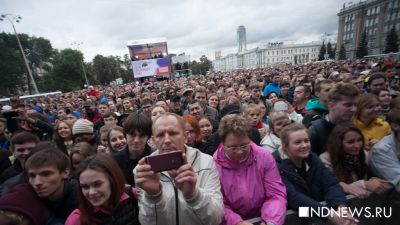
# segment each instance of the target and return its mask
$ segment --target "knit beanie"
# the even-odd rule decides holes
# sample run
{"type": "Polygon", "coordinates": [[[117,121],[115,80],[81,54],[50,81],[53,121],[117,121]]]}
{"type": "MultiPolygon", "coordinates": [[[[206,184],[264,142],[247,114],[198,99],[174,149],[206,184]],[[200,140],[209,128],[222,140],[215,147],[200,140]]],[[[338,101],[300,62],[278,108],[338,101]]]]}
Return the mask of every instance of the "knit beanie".
{"type": "Polygon", "coordinates": [[[72,133],[73,135],[82,134],[93,134],[93,123],[86,119],[78,119],[74,124],[72,129],[72,133]]]}
{"type": "Polygon", "coordinates": [[[40,225],[45,224],[49,216],[49,212],[47,208],[42,201],[38,197],[35,192],[29,184],[22,184],[16,186],[12,189],[6,194],[0,198],[0,210],[4,210],[16,213],[21,214],[28,218],[32,221],[34,225],[40,225]]]}

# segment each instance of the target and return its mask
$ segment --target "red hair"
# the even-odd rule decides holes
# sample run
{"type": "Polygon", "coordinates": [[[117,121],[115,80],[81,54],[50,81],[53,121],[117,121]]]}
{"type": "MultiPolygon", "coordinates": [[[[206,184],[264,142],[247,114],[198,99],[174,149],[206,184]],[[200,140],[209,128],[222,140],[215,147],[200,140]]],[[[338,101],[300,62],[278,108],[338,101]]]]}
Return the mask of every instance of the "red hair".
{"type": "Polygon", "coordinates": [[[189,123],[192,127],[196,135],[195,143],[197,143],[201,142],[203,137],[202,137],[200,128],[199,124],[197,120],[194,116],[186,114],[187,115],[182,116],[182,117],[185,122],[185,123],[189,123]]]}

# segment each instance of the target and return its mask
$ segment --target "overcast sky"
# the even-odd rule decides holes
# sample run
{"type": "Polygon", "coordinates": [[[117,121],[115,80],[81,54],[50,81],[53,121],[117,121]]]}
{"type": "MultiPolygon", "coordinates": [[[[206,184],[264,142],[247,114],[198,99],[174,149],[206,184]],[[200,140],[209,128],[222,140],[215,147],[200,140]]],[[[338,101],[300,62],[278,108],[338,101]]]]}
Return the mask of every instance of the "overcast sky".
{"type": "MultiPolygon", "coordinates": [[[[343,6],[344,0],[197,0],[0,0],[0,13],[11,13],[20,15],[24,19],[15,26],[18,32],[49,39],[54,47],[58,49],[70,48],[72,42],[83,42],[79,49],[84,53],[85,61],[91,61],[95,55],[121,55],[129,53],[125,43],[129,40],[158,37],[167,37],[169,53],[174,53],[178,54],[184,52],[191,55],[192,59],[204,54],[213,60],[215,51],[221,50],[223,55],[236,52],[236,31],[238,26],[243,24],[246,28],[248,49],[261,43],[281,41],[294,41],[298,43],[321,40],[321,35],[325,32],[337,34],[338,18],[337,14],[343,6]]],[[[10,23],[2,21],[0,25],[0,32],[13,32],[10,23]]]]}

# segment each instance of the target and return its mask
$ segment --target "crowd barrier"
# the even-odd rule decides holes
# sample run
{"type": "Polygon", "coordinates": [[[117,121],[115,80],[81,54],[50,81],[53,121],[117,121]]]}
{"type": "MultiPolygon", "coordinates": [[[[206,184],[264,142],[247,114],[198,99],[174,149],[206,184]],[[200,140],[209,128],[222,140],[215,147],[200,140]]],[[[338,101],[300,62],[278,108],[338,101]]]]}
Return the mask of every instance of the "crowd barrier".
{"type": "MultiPolygon", "coordinates": [[[[400,195],[395,193],[395,197],[393,195],[394,191],[379,195],[371,194],[368,198],[364,199],[359,199],[351,195],[346,196],[349,201],[350,208],[355,208],[359,209],[362,207],[369,207],[373,210],[377,207],[384,207],[388,208],[391,204],[390,202],[394,199],[393,198],[398,198],[400,195]]],[[[284,225],[333,225],[328,221],[323,221],[317,218],[302,218],[298,216],[298,212],[291,210],[287,210],[284,225]]],[[[399,217],[400,211],[396,208],[392,207],[392,212],[391,218],[386,218],[382,217],[380,218],[376,218],[368,217],[370,218],[363,217],[359,217],[359,225],[399,225],[400,221],[395,217],[399,217]]],[[[260,218],[256,218],[246,220],[250,223],[257,225],[262,222],[260,218]]],[[[326,205],[326,202],[321,202],[322,205],[326,205]]]]}

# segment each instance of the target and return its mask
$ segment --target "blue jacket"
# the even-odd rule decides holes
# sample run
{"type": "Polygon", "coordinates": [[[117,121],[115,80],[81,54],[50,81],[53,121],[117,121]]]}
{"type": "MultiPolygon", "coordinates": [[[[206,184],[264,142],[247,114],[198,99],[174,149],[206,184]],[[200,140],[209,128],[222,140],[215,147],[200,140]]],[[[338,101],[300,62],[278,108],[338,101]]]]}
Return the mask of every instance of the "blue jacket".
{"type": "Polygon", "coordinates": [[[323,205],[319,202],[326,201],[328,207],[334,207],[342,204],[347,205],[347,202],[345,194],[342,188],[340,187],[339,182],[329,170],[325,166],[316,154],[312,153],[309,156],[305,161],[309,167],[305,178],[299,175],[298,171],[294,164],[288,159],[282,159],[280,151],[275,151],[273,154],[277,163],[282,179],[286,186],[287,192],[288,208],[297,211],[299,206],[306,206],[311,207],[317,210],[318,207],[323,205]]]}
{"type": "Polygon", "coordinates": [[[272,82],[270,83],[265,87],[263,93],[264,91],[264,96],[266,96],[271,92],[275,92],[277,95],[278,97],[280,94],[280,85],[278,84],[272,83],[272,82]]]}

